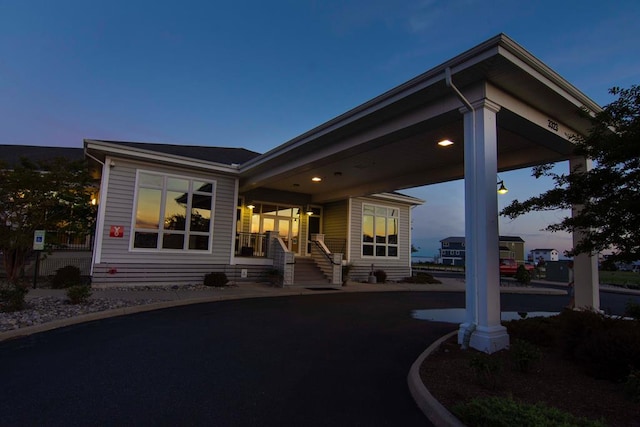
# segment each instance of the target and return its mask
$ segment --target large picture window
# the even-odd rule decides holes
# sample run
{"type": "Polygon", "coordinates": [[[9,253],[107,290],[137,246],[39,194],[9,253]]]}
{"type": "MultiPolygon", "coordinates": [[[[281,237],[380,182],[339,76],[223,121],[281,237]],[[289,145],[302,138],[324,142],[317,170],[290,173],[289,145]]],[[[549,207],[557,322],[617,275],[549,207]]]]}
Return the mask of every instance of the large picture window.
{"type": "Polygon", "coordinates": [[[369,205],[365,204],[363,208],[362,256],[387,257],[398,257],[398,209],[394,208],[369,205]]]}
{"type": "Polygon", "coordinates": [[[164,175],[148,172],[139,171],[137,179],[137,192],[135,214],[133,228],[133,248],[138,249],[165,250],[187,250],[210,251],[211,247],[212,216],[214,199],[215,182],[190,178],[164,175]]]}

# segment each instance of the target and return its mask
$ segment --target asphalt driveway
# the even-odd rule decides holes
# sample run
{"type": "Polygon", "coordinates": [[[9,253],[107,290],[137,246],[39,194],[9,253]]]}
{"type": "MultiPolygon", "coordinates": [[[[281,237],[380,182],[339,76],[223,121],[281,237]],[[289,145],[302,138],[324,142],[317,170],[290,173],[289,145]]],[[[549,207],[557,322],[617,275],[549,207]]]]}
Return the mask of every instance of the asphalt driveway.
{"type": "MultiPolygon", "coordinates": [[[[404,292],[324,294],[319,290],[317,295],[225,301],[180,307],[90,322],[0,343],[0,365],[1,379],[0,419],[2,425],[138,425],[283,426],[420,426],[429,425],[409,394],[406,377],[412,363],[428,345],[446,333],[456,329],[457,325],[412,319],[411,312],[416,309],[464,307],[464,294],[449,292],[404,292]]],[[[566,296],[503,295],[503,309],[557,310],[566,303],[566,296]]]]}

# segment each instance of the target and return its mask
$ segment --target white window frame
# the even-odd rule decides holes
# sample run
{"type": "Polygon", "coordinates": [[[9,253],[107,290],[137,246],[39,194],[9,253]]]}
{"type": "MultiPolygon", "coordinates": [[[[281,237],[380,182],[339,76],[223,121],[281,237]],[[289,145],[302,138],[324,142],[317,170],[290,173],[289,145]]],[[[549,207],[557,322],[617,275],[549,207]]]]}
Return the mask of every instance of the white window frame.
{"type": "Polygon", "coordinates": [[[400,249],[401,245],[400,238],[400,208],[396,206],[368,203],[363,203],[362,206],[361,216],[360,249],[362,258],[367,258],[371,259],[375,258],[382,259],[400,259],[400,249]],[[376,218],[378,217],[376,214],[376,208],[383,208],[389,210],[395,210],[398,214],[395,216],[390,216],[388,215],[384,216],[385,220],[385,236],[389,237],[386,228],[388,223],[387,218],[395,218],[397,222],[398,233],[397,236],[397,243],[391,245],[389,242],[383,243],[376,243],[376,218]],[[373,242],[363,242],[363,234],[365,210],[366,207],[372,207],[374,212],[373,219],[374,217],[373,226],[373,242]],[[389,247],[395,247],[397,255],[393,256],[385,255],[384,256],[376,255],[376,246],[382,246],[383,244],[386,248],[385,253],[388,254],[389,247]],[[364,255],[364,245],[373,245],[373,255],[364,255]]]}
{"type": "Polygon", "coordinates": [[[136,172],[135,189],[130,228],[129,251],[134,252],[171,253],[181,253],[208,254],[212,253],[213,243],[213,228],[216,200],[217,181],[209,178],[188,176],[173,174],[150,170],[138,169],[136,172]],[[200,181],[212,184],[212,189],[210,194],[206,192],[206,195],[210,195],[212,199],[211,206],[211,214],[209,222],[209,230],[206,232],[189,231],[188,227],[191,219],[192,203],[193,197],[188,197],[188,201],[186,209],[185,230],[170,230],[172,234],[185,234],[183,249],[167,248],[162,248],[162,244],[164,232],[164,225],[163,220],[165,215],[165,211],[167,191],[167,180],[170,178],[180,179],[189,181],[188,195],[191,196],[199,193],[193,189],[193,181],[200,181]],[[158,188],[161,192],[159,223],[158,229],[152,229],[136,228],[136,222],[138,202],[140,186],[139,186],[141,174],[153,175],[162,177],[162,188],[158,188]],[[136,232],[157,233],[158,236],[156,248],[142,248],[134,247],[136,232]],[[188,244],[190,235],[209,236],[207,249],[189,249],[188,244]]]}

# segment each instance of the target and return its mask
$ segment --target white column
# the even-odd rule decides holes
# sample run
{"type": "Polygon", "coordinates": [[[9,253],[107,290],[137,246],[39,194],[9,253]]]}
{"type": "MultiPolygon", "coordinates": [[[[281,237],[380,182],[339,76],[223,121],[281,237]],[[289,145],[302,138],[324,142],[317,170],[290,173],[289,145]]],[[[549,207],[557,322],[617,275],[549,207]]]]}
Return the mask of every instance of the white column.
{"type": "MultiPolygon", "coordinates": [[[[589,254],[580,254],[574,257],[574,270],[573,274],[575,297],[575,308],[600,310],[599,282],[598,264],[597,253],[593,256],[589,254]]],[[[592,168],[592,161],[583,157],[569,159],[570,172],[575,173],[586,172],[592,168]]],[[[573,243],[574,247],[584,236],[583,232],[576,230],[573,234],[573,243]]],[[[577,215],[581,208],[580,204],[572,207],[572,216],[577,215]]]]}
{"type": "Polygon", "coordinates": [[[461,324],[458,336],[458,342],[484,352],[492,353],[509,346],[509,338],[506,329],[500,322],[499,255],[497,201],[497,137],[496,114],[500,107],[486,99],[473,104],[474,111],[463,110],[464,119],[465,223],[466,275],[466,311],[465,322],[461,324]]]}

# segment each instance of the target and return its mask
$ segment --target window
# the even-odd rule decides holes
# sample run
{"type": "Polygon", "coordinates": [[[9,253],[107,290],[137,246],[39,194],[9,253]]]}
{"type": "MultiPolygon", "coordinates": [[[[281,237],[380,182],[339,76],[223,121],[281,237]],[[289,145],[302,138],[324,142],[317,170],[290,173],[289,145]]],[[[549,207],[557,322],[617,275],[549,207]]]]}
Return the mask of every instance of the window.
{"type": "Polygon", "coordinates": [[[398,209],[369,205],[363,205],[362,244],[362,256],[388,257],[398,257],[398,209]]]}
{"type": "Polygon", "coordinates": [[[132,248],[139,249],[162,250],[185,250],[210,251],[211,243],[212,216],[215,186],[215,182],[139,171],[137,178],[137,192],[133,232],[132,248]]]}

